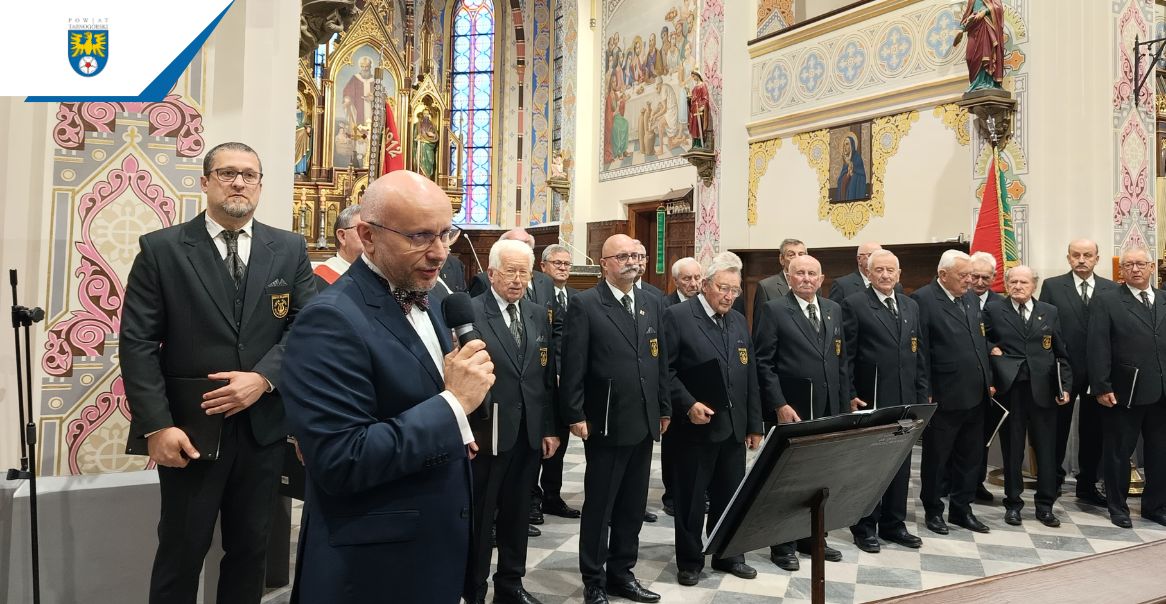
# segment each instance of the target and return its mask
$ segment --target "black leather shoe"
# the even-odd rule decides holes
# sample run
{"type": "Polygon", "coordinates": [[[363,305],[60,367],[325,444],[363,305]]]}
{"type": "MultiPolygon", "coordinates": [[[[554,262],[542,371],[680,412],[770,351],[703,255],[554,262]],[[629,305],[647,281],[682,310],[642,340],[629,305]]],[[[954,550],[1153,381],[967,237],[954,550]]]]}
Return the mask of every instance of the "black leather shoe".
{"type": "Polygon", "coordinates": [[[498,591],[496,587],[493,604],[541,604],[543,603],[523,588],[519,587],[517,591],[498,591]]]}
{"type": "Polygon", "coordinates": [[[941,516],[927,516],[925,520],[925,526],[931,531],[938,534],[943,535],[949,534],[949,528],[941,516]]]}
{"type": "Polygon", "coordinates": [[[665,503],[662,507],[663,512],[669,516],[675,516],[675,511],[672,505],[665,503]]]}
{"type": "Polygon", "coordinates": [[[638,580],[633,579],[632,581],[621,585],[615,585],[609,584],[607,588],[608,593],[612,595],[622,597],[636,602],[649,603],[660,602],[660,595],[646,589],[640,584],[638,580]]]}
{"type": "Polygon", "coordinates": [[[735,562],[731,564],[713,564],[712,567],[716,570],[728,573],[742,579],[754,579],[757,575],[757,571],[752,567],[742,562],[735,562]]]}
{"type": "Polygon", "coordinates": [[[980,533],[986,533],[990,532],[990,528],[981,522],[972,513],[962,516],[952,516],[949,514],[948,522],[969,530],[980,533]]]}
{"type": "Polygon", "coordinates": [[[679,570],[677,574],[677,581],[680,585],[687,586],[694,586],[698,584],[699,580],[700,572],[693,570],[679,570]]]}
{"type": "Polygon", "coordinates": [[[1050,511],[1037,511],[1036,516],[1037,520],[1047,527],[1054,528],[1058,527],[1062,524],[1057,517],[1050,511]]]}
{"type": "Polygon", "coordinates": [[[610,604],[606,593],[603,588],[591,586],[592,587],[585,587],[584,600],[584,604],[610,604]]]}
{"type": "Polygon", "coordinates": [[[920,548],[922,544],[922,539],[916,535],[912,534],[904,527],[901,527],[897,530],[884,532],[880,532],[879,537],[886,541],[898,544],[902,546],[914,549],[920,548]]]}
{"type": "Polygon", "coordinates": [[[548,501],[543,503],[542,508],[542,513],[569,519],[577,519],[581,517],[581,511],[570,507],[561,500],[556,501],[548,501]]]}
{"type": "MultiPolygon", "coordinates": [[[[842,560],[842,555],[840,551],[827,545],[824,547],[824,560],[831,562],[838,562],[842,560]]],[[[803,549],[800,542],[797,547],[797,551],[806,555],[812,555],[810,549],[803,549]]]]}
{"type": "Polygon", "coordinates": [[[1166,511],[1160,510],[1156,511],[1142,514],[1142,517],[1146,519],[1157,523],[1161,525],[1166,526],[1166,511]]]}
{"type": "Polygon", "coordinates": [[[1106,506],[1107,502],[1104,494],[1094,485],[1077,486],[1075,495],[1077,499],[1083,502],[1099,506],[1106,506]]]}
{"type": "Polygon", "coordinates": [[[643,521],[649,523],[653,523],[657,522],[658,518],[656,514],[649,511],[645,511],[643,521]]]}
{"type": "Polygon", "coordinates": [[[534,525],[540,525],[544,524],[545,519],[543,513],[540,509],[536,507],[532,507],[529,514],[529,524],[534,525]]]}
{"type": "Polygon", "coordinates": [[[863,537],[855,536],[854,539],[855,545],[861,550],[867,553],[878,554],[881,550],[881,546],[876,536],[867,536],[863,537]]]}
{"type": "Polygon", "coordinates": [[[1111,515],[1111,523],[1120,528],[1132,528],[1132,524],[1131,520],[1128,516],[1120,515],[1111,515]]]}
{"type": "Polygon", "coordinates": [[[1022,521],[1019,509],[1009,509],[1005,511],[1004,518],[1005,523],[1014,526],[1022,526],[1022,521]]]}
{"type": "Polygon", "coordinates": [[[980,483],[977,487],[975,495],[975,501],[981,503],[989,503],[993,501],[994,497],[992,493],[988,491],[984,485],[980,483]]]}
{"type": "Polygon", "coordinates": [[[800,564],[796,553],[792,552],[783,554],[771,553],[770,560],[780,568],[789,572],[797,572],[800,568],[800,564]]]}
{"type": "Polygon", "coordinates": [[[538,537],[542,535],[541,530],[534,526],[528,524],[528,537],[538,537]]]}

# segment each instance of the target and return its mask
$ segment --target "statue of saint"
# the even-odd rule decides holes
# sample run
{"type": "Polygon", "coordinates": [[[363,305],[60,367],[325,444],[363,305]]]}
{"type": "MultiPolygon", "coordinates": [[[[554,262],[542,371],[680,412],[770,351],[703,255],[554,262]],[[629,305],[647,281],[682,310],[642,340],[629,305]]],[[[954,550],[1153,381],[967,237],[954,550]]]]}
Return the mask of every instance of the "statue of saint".
{"type": "Polygon", "coordinates": [[[436,174],[436,150],[439,138],[438,132],[431,115],[429,108],[423,108],[417,118],[415,139],[416,143],[415,161],[419,172],[431,180],[435,180],[436,174]]]}
{"type": "Polygon", "coordinates": [[[295,156],[296,160],[294,174],[301,175],[308,173],[312,151],[312,134],[311,117],[304,108],[302,98],[297,98],[295,141],[295,156]]]}
{"type": "Polygon", "coordinates": [[[968,0],[961,21],[962,31],[955,38],[953,44],[958,44],[963,34],[968,35],[965,56],[968,69],[970,85],[967,92],[989,89],[1001,89],[1004,75],[1004,36],[1003,27],[1004,15],[1001,0],[968,0]]]}
{"type": "Polygon", "coordinates": [[[709,129],[711,122],[711,106],[708,88],[698,70],[693,70],[691,74],[695,83],[688,97],[688,127],[692,140],[692,149],[704,149],[711,133],[709,129]]]}

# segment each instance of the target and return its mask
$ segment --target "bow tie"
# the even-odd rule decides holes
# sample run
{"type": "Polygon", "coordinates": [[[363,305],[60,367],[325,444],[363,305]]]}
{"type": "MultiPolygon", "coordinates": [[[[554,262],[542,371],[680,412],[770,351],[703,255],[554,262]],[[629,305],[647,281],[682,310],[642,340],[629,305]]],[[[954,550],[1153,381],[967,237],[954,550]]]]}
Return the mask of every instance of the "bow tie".
{"type": "Polygon", "coordinates": [[[423,311],[428,311],[429,305],[429,296],[427,291],[411,291],[400,288],[392,288],[386,279],[376,275],[378,280],[389,290],[392,296],[398,303],[406,315],[410,313],[413,305],[417,305],[423,311]]]}

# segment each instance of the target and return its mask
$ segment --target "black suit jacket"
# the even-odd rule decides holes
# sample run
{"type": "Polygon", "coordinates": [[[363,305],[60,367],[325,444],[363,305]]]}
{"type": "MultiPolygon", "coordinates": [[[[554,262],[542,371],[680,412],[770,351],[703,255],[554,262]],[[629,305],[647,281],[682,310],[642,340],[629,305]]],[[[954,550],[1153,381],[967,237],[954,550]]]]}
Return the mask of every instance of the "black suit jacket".
{"type": "Polygon", "coordinates": [[[758,281],[755,294],[752,316],[753,336],[755,337],[761,314],[763,308],[768,301],[786,296],[790,290],[784,271],[758,281]]]}
{"type": "Polygon", "coordinates": [[[973,408],[986,400],[991,379],[985,328],[977,299],[970,290],[963,296],[966,312],[960,312],[956,304],[950,300],[937,281],[927,284],[910,295],[919,305],[922,334],[921,346],[928,371],[928,396],[943,410],[964,410],[973,408]]]}
{"type": "Polygon", "coordinates": [[[518,429],[524,414],[526,432],[522,437],[531,448],[540,449],[543,436],[555,436],[553,407],[556,396],[556,383],[551,324],[543,308],[526,300],[520,300],[518,304],[524,330],[524,345],[520,357],[518,347],[494,296],[488,294],[473,299],[475,322],[494,364],[495,383],[491,389],[491,415],[497,413],[498,437],[497,443],[491,440],[494,418],[484,419],[477,413],[471,415],[471,426],[479,443],[488,443],[495,451],[502,452],[512,449],[519,436],[518,429]]]}
{"type": "Polygon", "coordinates": [[[803,420],[815,419],[849,411],[849,380],[843,360],[845,354],[842,328],[843,318],[839,305],[821,296],[817,296],[821,335],[814,330],[791,291],[783,297],[767,302],[762,311],[759,324],[755,328],[755,339],[758,361],[758,376],[764,410],[767,417],[782,405],[791,404],[803,420]],[[809,379],[812,384],[812,411],[805,401],[789,401],[781,383],[782,378],[809,379]]]}
{"type": "Polygon", "coordinates": [[[665,296],[664,292],[657,287],[647,281],[641,280],[639,283],[640,287],[637,288],[637,291],[642,291],[650,293],[658,298],[663,299],[665,296]]]}
{"type": "MultiPolygon", "coordinates": [[[[1039,300],[1057,307],[1061,330],[1067,350],[1068,357],[1072,367],[1073,381],[1072,391],[1083,392],[1088,385],[1087,340],[1090,307],[1085,305],[1075,284],[1074,275],[1071,271],[1065,274],[1050,278],[1044,281],[1039,300]]],[[[1090,300],[1100,294],[1118,287],[1113,281],[1094,274],[1094,287],[1090,293],[1090,300]]]]}
{"type": "Polygon", "coordinates": [[[724,333],[707,314],[699,299],[695,297],[667,308],[664,315],[664,329],[668,343],[668,371],[674,421],[669,425],[669,436],[693,442],[717,443],[729,438],[743,443],[746,434],[763,434],[759,388],[756,370],[756,358],[744,316],[732,310],[725,317],[724,333]],[[701,384],[698,392],[715,391],[719,399],[714,401],[695,397],[685,382],[697,389],[691,380],[701,380],[705,375],[694,373],[711,362],[718,366],[721,379],[717,384],[701,384]],[[690,423],[687,413],[697,400],[714,409],[714,414],[708,424],[698,425],[690,423]]]}
{"type": "Polygon", "coordinates": [[[647,436],[659,439],[659,419],[671,416],[666,363],[666,335],[662,333],[662,307],[659,298],[639,291],[634,292],[634,318],[626,312],[604,280],[594,287],[579,293],[569,304],[563,336],[562,367],[560,373],[561,412],[566,424],[589,421],[589,444],[611,446],[629,446],[639,443],[647,436]]]}
{"type": "Polygon", "coordinates": [[[458,292],[462,292],[466,291],[466,281],[464,264],[456,255],[450,254],[440,269],[440,277],[447,285],[450,290],[458,292]]]}
{"type": "Polygon", "coordinates": [[[897,320],[880,300],[875,291],[869,288],[846,297],[842,304],[843,322],[847,368],[851,381],[849,400],[855,397],[861,398],[871,410],[876,401],[874,397],[877,370],[877,406],[882,407],[927,403],[927,389],[926,368],[921,348],[921,333],[918,304],[900,292],[894,296],[899,315],[897,320]]]}
{"type": "MultiPolygon", "coordinates": [[[[556,371],[561,371],[562,330],[565,323],[566,310],[558,301],[556,292],[552,289],[552,296],[554,299],[552,314],[553,321],[552,328],[554,338],[555,358],[555,363],[556,371]]],[[[579,291],[573,287],[564,285],[567,304],[569,306],[579,291]]]]}
{"type": "Polygon", "coordinates": [[[1119,405],[1131,405],[1129,393],[1132,370],[1138,369],[1136,383],[1133,388],[1132,405],[1147,405],[1157,403],[1166,391],[1166,371],[1162,370],[1166,362],[1166,291],[1154,289],[1154,315],[1150,313],[1125,285],[1120,285],[1091,299],[1087,352],[1090,387],[1094,396],[1114,392],[1119,405]]]}
{"type": "MultiPolygon", "coordinates": [[[[981,313],[987,306],[987,305],[995,301],[1008,299],[1006,297],[996,292],[989,290],[983,305],[980,306],[981,313]]],[[[969,291],[969,294],[976,299],[977,306],[979,304],[979,297],[975,295],[974,291],[969,291]]]]}
{"type": "Polygon", "coordinates": [[[680,303],[679,294],[677,290],[663,297],[663,303],[666,308],[680,303]]]}
{"type": "Polygon", "coordinates": [[[165,377],[204,378],[211,373],[227,371],[250,371],[262,374],[276,388],[240,414],[248,420],[254,437],[260,445],[269,445],[287,437],[280,389],[284,342],[288,330],[298,312],[317,292],[303,237],[253,221],[251,249],[244,284],[243,310],[238,325],[234,318],[235,289],[224,262],[207,231],[204,212],[191,220],[139,237],[140,250],[128,276],[120,333],[120,365],[132,419],[126,451],[130,454],[147,454],[145,435],[174,425],[171,408],[165,392],[165,377]]]}
{"type": "Polygon", "coordinates": [[[1034,404],[1043,407],[1054,407],[1062,390],[1069,391],[1072,383],[1072,375],[1064,341],[1061,335],[1058,309],[1050,304],[1034,300],[1032,312],[1026,326],[1022,321],[1011,300],[1002,296],[984,306],[984,313],[989,348],[998,346],[1005,355],[1024,356],[1029,377],[1029,381],[1034,404]],[[1061,364],[1062,384],[1057,385],[1057,363],[1061,364]]]}

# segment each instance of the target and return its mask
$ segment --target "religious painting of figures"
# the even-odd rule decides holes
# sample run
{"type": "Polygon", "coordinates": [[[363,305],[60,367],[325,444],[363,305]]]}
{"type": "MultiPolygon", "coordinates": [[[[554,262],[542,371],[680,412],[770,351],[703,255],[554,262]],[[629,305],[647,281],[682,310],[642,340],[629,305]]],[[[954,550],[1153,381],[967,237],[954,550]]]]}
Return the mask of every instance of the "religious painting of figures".
{"type": "Polygon", "coordinates": [[[698,0],[606,0],[604,6],[602,100],[601,179],[605,171],[609,178],[649,171],[627,169],[681,157],[693,143],[688,129],[687,96],[699,80],[691,74],[699,68],[698,0]]]}
{"type": "MultiPolygon", "coordinates": [[[[351,166],[358,169],[368,168],[369,147],[368,142],[372,127],[374,69],[382,66],[383,60],[379,52],[371,45],[363,45],[355,50],[348,61],[344,62],[336,72],[333,105],[334,110],[333,149],[333,165],[340,170],[351,166]]],[[[386,98],[391,100],[396,94],[398,86],[388,68],[382,71],[386,98]]]]}
{"type": "Polygon", "coordinates": [[[828,199],[830,203],[841,203],[866,200],[871,197],[870,169],[871,149],[871,123],[868,121],[831,129],[829,133],[830,183],[828,199]]]}

